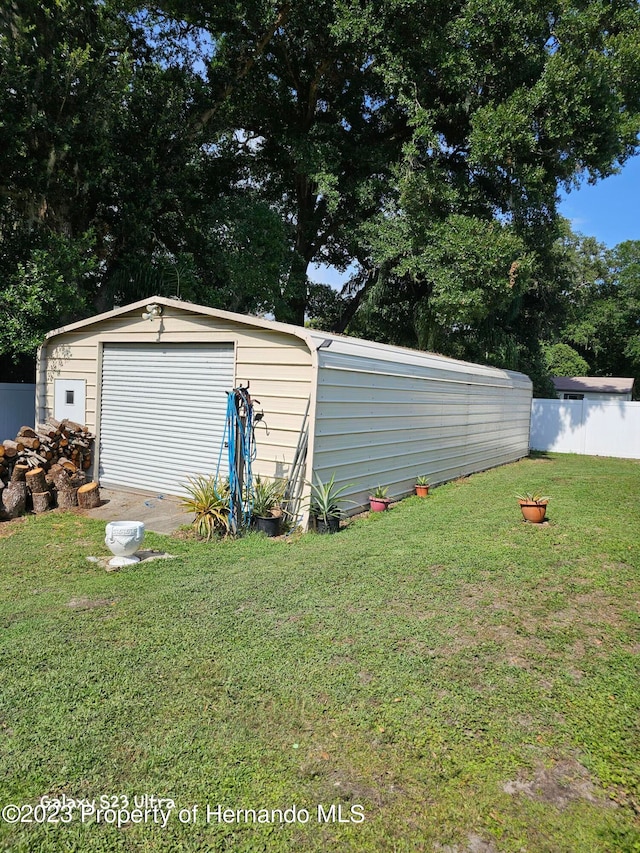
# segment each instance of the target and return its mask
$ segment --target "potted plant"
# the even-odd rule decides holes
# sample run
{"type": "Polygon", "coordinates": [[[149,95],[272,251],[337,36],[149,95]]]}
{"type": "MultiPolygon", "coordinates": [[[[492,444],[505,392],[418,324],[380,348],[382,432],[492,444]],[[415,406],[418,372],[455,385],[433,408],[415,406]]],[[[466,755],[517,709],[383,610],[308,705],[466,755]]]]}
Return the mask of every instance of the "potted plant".
{"type": "Polygon", "coordinates": [[[521,508],[524,520],[533,523],[541,523],[545,519],[547,505],[550,499],[549,497],[530,493],[525,493],[522,495],[516,495],[521,508]]]}
{"type": "Polygon", "coordinates": [[[181,499],[182,508],[186,512],[195,513],[193,524],[198,536],[209,541],[216,536],[225,536],[229,534],[229,489],[228,482],[220,481],[213,477],[200,476],[196,478],[190,478],[185,486],[188,496],[181,499]]]}
{"type": "Polygon", "coordinates": [[[387,497],[388,489],[387,487],[383,487],[379,485],[373,493],[373,494],[369,496],[370,506],[371,511],[378,512],[386,511],[391,503],[391,499],[387,497]]]}
{"type": "Polygon", "coordinates": [[[335,473],[333,473],[330,480],[326,484],[316,475],[315,482],[310,482],[311,498],[309,506],[311,516],[315,519],[317,532],[323,534],[331,534],[338,531],[343,513],[342,504],[353,501],[346,501],[341,495],[354,484],[348,484],[338,488],[335,485],[335,473]]]}
{"type": "Polygon", "coordinates": [[[429,489],[429,483],[428,479],[424,476],[420,476],[416,479],[415,486],[415,490],[418,497],[427,497],[429,489]]]}
{"type": "Polygon", "coordinates": [[[258,476],[255,479],[253,492],[252,509],[252,515],[256,529],[265,533],[270,537],[279,535],[282,517],[282,512],[280,505],[283,493],[283,483],[277,479],[271,480],[258,476]]]}

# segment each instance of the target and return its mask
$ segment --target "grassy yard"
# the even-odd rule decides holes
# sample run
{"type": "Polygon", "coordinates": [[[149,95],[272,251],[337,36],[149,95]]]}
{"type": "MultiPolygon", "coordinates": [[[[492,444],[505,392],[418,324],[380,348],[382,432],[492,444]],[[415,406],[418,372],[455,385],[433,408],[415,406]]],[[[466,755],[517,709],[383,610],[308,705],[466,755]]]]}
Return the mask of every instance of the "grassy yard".
{"type": "Polygon", "coordinates": [[[358,519],[337,536],[270,541],[258,536],[215,544],[148,535],[144,544],[176,555],[109,574],[87,555],[105,556],[103,525],[72,514],[52,514],[0,525],[0,805],[17,804],[30,823],[0,822],[0,847],[12,853],[75,851],[418,851],[490,853],[512,851],[640,851],[639,731],[640,462],[553,455],[534,458],[439,487],[428,499],[409,498],[388,512],[358,519]],[[548,526],[524,525],[513,494],[535,489],[551,495],[548,526]],[[81,810],[32,809],[42,796],[60,798],[86,799],[84,823],[81,810]],[[164,829],[151,796],[175,801],[164,829]],[[224,821],[223,809],[256,811],[248,814],[224,821]],[[63,822],[41,824],[44,813],[63,822]]]}

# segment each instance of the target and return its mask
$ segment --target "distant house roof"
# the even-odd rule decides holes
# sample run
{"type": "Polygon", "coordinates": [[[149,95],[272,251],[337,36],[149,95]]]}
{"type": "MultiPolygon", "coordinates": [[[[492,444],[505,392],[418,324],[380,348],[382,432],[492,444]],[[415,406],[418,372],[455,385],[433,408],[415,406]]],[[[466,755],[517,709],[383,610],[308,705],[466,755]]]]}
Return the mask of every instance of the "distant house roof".
{"type": "Polygon", "coordinates": [[[604,377],[553,377],[552,380],[556,390],[560,392],[591,392],[617,394],[626,394],[632,391],[634,382],[634,378],[604,377]]]}

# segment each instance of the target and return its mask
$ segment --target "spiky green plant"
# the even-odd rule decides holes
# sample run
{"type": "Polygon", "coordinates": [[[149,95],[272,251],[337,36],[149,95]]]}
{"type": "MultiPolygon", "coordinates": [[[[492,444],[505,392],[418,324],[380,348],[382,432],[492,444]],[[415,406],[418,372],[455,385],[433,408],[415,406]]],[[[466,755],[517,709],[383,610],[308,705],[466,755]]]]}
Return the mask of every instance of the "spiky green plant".
{"type": "Polygon", "coordinates": [[[383,500],[388,500],[388,487],[384,487],[380,485],[378,485],[371,495],[374,499],[383,500]]]}
{"type": "Polygon", "coordinates": [[[324,483],[317,474],[315,477],[315,481],[310,483],[311,493],[311,500],[309,506],[311,515],[328,523],[330,518],[340,518],[343,514],[342,504],[347,503],[355,503],[341,497],[345,491],[352,487],[354,484],[347,484],[339,488],[335,487],[335,471],[328,482],[324,483]]]}
{"type": "Polygon", "coordinates": [[[270,516],[275,508],[279,506],[282,500],[284,491],[284,483],[278,479],[271,479],[257,475],[254,482],[252,512],[254,516],[265,518],[270,516]]]}
{"type": "Polygon", "coordinates": [[[533,493],[527,492],[523,494],[517,494],[515,498],[527,504],[541,505],[545,505],[550,501],[550,497],[533,493]]]}
{"type": "Polygon", "coordinates": [[[229,532],[229,489],[228,482],[223,482],[212,476],[207,477],[203,475],[195,478],[189,478],[185,488],[189,496],[181,499],[182,506],[185,512],[195,513],[193,525],[198,535],[208,541],[215,536],[226,536],[229,532]]]}

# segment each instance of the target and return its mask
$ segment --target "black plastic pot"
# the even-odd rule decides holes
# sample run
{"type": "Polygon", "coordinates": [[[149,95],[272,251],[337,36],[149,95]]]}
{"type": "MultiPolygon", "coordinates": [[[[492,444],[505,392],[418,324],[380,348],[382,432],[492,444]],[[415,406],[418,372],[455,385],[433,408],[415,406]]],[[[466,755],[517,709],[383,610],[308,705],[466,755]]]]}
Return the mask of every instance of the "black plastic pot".
{"type": "Polygon", "coordinates": [[[323,534],[332,534],[338,532],[340,528],[340,521],[339,517],[329,517],[326,521],[321,518],[316,518],[316,528],[318,533],[323,534]]]}
{"type": "Polygon", "coordinates": [[[281,516],[273,516],[265,517],[255,516],[254,518],[255,528],[259,531],[264,532],[267,536],[272,537],[278,536],[280,534],[281,516]]]}

